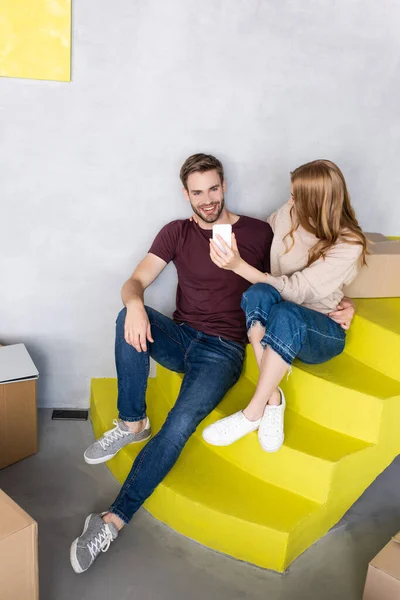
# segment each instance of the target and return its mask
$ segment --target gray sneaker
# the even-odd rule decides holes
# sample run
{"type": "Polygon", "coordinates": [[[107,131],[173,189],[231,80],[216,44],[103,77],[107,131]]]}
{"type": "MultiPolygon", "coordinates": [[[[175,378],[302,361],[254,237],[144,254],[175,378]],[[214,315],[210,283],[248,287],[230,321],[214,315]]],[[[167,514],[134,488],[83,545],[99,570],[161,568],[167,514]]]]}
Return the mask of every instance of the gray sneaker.
{"type": "Polygon", "coordinates": [[[144,429],[138,433],[131,433],[127,425],[122,421],[114,419],[113,424],[116,426],[110,430],[105,432],[104,435],[95,442],[85,451],[84,456],[86,463],[91,464],[97,464],[105,462],[112,458],[126,445],[133,443],[143,442],[151,437],[151,428],[149,419],[147,418],[144,429]]]}
{"type": "Polygon", "coordinates": [[[87,570],[93,563],[101,551],[106,552],[109,548],[110,544],[118,537],[118,532],[113,523],[105,523],[102,518],[102,515],[91,514],[86,519],[82,534],[72,543],[70,551],[70,559],[72,567],[76,573],[81,573],[87,570]]]}

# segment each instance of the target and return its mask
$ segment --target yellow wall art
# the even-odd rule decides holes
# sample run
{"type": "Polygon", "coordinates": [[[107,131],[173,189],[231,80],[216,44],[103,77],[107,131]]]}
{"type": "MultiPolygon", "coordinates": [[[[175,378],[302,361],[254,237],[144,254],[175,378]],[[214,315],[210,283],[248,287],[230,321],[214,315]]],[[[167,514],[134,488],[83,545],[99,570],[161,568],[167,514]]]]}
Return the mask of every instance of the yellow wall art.
{"type": "Polygon", "coordinates": [[[25,78],[62,81],[70,81],[71,31],[71,0],[0,0],[0,76],[4,77],[25,78]]]}

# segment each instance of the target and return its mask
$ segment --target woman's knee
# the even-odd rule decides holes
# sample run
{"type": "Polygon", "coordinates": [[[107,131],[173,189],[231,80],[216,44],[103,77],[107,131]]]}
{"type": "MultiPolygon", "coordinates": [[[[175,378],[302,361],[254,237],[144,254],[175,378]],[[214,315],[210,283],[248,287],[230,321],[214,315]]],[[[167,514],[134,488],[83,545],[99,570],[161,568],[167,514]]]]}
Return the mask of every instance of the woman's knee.
{"type": "Polygon", "coordinates": [[[241,305],[242,309],[246,312],[250,312],[256,308],[259,307],[265,311],[269,311],[270,307],[281,301],[281,297],[278,291],[271,285],[264,283],[258,283],[251,286],[243,295],[241,305]]]}

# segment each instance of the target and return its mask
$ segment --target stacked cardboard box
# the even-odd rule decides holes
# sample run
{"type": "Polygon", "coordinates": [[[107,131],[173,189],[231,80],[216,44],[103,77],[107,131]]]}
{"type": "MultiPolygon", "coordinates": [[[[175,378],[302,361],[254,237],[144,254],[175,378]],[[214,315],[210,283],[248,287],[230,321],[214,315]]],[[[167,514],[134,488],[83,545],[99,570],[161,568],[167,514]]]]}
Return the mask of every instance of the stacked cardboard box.
{"type": "Polygon", "coordinates": [[[0,524],[0,600],[39,600],[38,583],[38,538],[37,523],[0,489],[0,511],[1,515],[0,524]]]}
{"type": "Polygon", "coordinates": [[[400,597],[400,531],[370,563],[368,569],[367,578],[364,591],[363,600],[398,600],[400,597]]]}
{"type": "Polygon", "coordinates": [[[36,380],[38,376],[38,372],[23,343],[0,347],[0,469],[5,467],[37,452],[37,417],[36,394],[36,380]]]}
{"type": "Polygon", "coordinates": [[[346,296],[353,298],[396,297],[400,296],[400,240],[392,240],[380,234],[372,233],[365,233],[369,241],[370,239],[369,249],[370,253],[367,257],[367,265],[361,268],[359,273],[354,281],[343,289],[346,296]]]}

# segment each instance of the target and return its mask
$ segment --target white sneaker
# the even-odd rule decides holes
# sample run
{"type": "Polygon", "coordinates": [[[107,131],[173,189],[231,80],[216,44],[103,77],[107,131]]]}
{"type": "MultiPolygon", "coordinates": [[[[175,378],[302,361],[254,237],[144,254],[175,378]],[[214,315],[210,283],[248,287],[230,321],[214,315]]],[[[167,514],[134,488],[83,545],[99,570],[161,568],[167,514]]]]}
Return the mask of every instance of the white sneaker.
{"type": "Polygon", "coordinates": [[[283,443],[284,439],[284,413],[286,405],[285,398],[282,390],[278,388],[281,395],[281,404],[277,406],[267,404],[259,427],[258,434],[259,441],[264,451],[269,452],[275,452],[279,450],[283,443]]]}
{"type": "Polygon", "coordinates": [[[243,437],[249,433],[257,430],[262,420],[251,421],[246,418],[242,411],[240,411],[218,421],[204,429],[202,436],[205,441],[212,445],[219,446],[225,446],[229,445],[243,437]]]}

